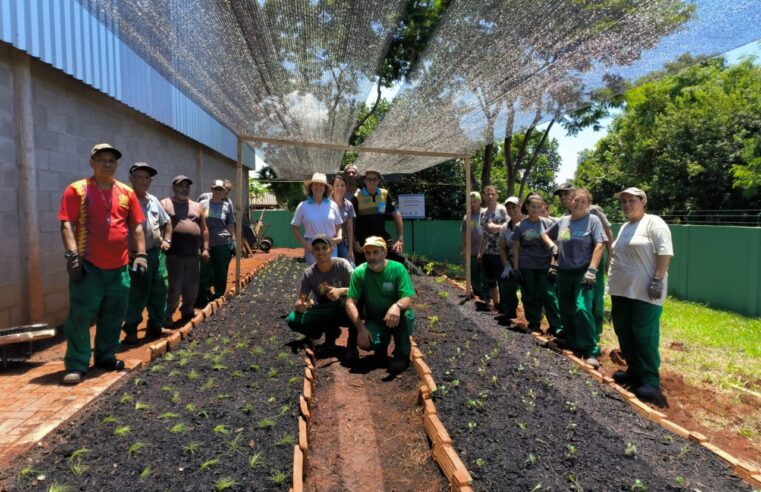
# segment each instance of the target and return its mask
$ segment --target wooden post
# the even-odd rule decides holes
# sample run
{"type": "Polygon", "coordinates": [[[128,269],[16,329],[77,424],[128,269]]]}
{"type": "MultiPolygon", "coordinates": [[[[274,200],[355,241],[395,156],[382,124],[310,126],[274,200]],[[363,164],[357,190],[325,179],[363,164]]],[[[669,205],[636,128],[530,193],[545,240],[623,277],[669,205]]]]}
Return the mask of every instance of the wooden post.
{"type": "Polygon", "coordinates": [[[465,236],[464,257],[466,284],[466,293],[469,297],[472,293],[471,284],[471,264],[470,257],[472,237],[472,223],[469,203],[470,199],[470,194],[472,189],[471,176],[471,160],[469,156],[464,157],[465,169],[466,188],[465,192],[466,198],[465,205],[466,211],[465,215],[466,219],[465,236]]]}
{"type": "Polygon", "coordinates": [[[11,48],[11,66],[13,90],[13,113],[18,173],[18,215],[21,228],[20,251],[23,267],[26,313],[29,323],[35,323],[44,321],[45,307],[41,283],[40,246],[36,186],[37,181],[34,142],[34,123],[32,109],[32,87],[29,56],[21,51],[11,48]]]}
{"type": "MultiPolygon", "coordinates": [[[[247,179],[244,184],[243,176],[242,155],[242,148],[243,142],[239,135],[237,138],[237,153],[236,188],[238,191],[235,202],[237,210],[236,231],[236,237],[238,244],[242,244],[242,226],[243,200],[243,193],[248,191],[248,186],[247,179]]],[[[241,287],[241,247],[239,246],[236,249],[235,283],[235,291],[236,295],[240,293],[241,287]]]]}

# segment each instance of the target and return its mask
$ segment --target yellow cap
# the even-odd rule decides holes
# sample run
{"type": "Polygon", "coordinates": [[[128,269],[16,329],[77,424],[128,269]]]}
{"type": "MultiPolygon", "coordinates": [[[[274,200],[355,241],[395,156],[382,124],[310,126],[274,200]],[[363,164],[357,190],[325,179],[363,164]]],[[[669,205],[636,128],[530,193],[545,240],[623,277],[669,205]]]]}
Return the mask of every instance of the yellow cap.
{"type": "Polygon", "coordinates": [[[380,247],[386,250],[387,248],[386,240],[384,238],[377,236],[370,236],[367,237],[363,246],[363,249],[369,246],[373,246],[380,247]]]}

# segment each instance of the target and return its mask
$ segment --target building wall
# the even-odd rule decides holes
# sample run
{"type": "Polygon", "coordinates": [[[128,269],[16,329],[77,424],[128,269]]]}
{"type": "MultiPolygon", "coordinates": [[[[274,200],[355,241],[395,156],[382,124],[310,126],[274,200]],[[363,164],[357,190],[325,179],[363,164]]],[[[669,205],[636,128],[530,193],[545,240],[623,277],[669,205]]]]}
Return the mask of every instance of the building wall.
{"type": "MultiPolygon", "coordinates": [[[[136,161],[146,161],[159,171],[150,191],[161,199],[171,193],[171,177],[183,173],[193,180],[192,197],[209,189],[213,178],[227,178],[235,182],[235,162],[213,151],[42,62],[31,59],[35,155],[41,258],[42,282],[47,322],[57,326],[64,321],[68,307],[68,282],[57,214],[62,192],[69,183],[92,174],[88,162],[89,150],[95,143],[108,142],[122,151],[123,155],[116,178],[128,183],[128,167],[136,161]]],[[[18,175],[13,120],[13,92],[10,65],[11,46],[0,42],[0,252],[0,328],[27,323],[23,297],[23,260],[20,244],[18,201],[18,175]]]]}

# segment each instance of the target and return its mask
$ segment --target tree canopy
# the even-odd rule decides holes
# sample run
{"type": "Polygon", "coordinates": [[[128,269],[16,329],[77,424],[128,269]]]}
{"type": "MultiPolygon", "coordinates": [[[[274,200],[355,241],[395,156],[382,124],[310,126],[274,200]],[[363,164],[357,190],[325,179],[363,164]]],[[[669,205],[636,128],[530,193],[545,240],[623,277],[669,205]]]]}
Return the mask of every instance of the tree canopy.
{"type": "Polygon", "coordinates": [[[638,186],[648,193],[649,209],[667,213],[683,210],[731,210],[761,208],[761,69],[751,58],[729,66],[724,58],[698,60],[683,59],[670,66],[664,73],[652,75],[645,81],[624,93],[624,110],[614,118],[608,135],[599,141],[593,149],[580,153],[575,179],[576,184],[590,189],[597,202],[613,206],[613,193],[629,186],[638,186]]]}

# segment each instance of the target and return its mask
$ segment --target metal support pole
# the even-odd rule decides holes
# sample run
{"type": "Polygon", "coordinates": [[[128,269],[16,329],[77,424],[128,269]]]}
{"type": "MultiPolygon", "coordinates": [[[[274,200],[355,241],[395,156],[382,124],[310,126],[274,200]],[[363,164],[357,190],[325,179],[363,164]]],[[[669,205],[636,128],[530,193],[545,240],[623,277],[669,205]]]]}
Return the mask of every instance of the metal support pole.
{"type": "Polygon", "coordinates": [[[16,150],[18,173],[18,216],[23,218],[20,222],[21,233],[20,250],[23,267],[25,293],[26,315],[29,323],[37,323],[43,321],[45,312],[43,292],[41,285],[40,244],[38,217],[37,185],[34,140],[34,123],[32,109],[32,86],[29,55],[11,48],[11,67],[13,91],[13,116],[15,127],[16,150]]]}
{"type": "Polygon", "coordinates": [[[241,257],[242,231],[243,193],[247,191],[248,186],[247,179],[244,184],[243,176],[242,155],[242,148],[243,142],[240,137],[237,137],[237,153],[236,188],[238,191],[236,198],[237,217],[236,224],[236,239],[238,243],[236,250],[235,283],[235,291],[236,295],[240,293],[241,287],[241,257]]]}
{"type": "Polygon", "coordinates": [[[472,223],[469,203],[470,199],[470,194],[472,189],[471,176],[471,160],[469,156],[464,157],[466,186],[465,193],[466,198],[465,203],[466,213],[465,211],[466,222],[465,233],[464,260],[466,283],[466,293],[468,296],[472,295],[471,280],[472,273],[471,270],[471,263],[470,259],[472,239],[472,223]]]}

